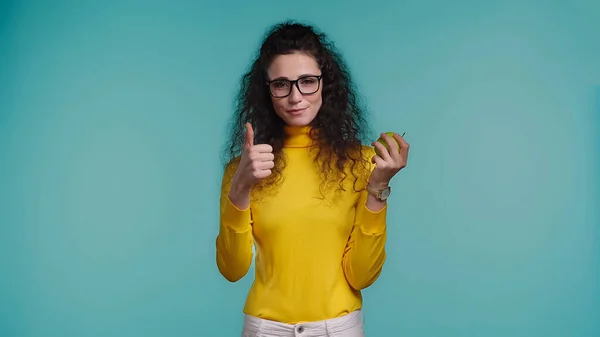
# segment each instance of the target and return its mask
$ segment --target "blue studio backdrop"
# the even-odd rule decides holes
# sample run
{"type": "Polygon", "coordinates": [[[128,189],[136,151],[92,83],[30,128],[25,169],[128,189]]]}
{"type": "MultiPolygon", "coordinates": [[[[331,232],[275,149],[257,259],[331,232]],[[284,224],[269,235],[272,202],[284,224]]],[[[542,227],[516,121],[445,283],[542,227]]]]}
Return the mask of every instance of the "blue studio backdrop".
{"type": "Polygon", "coordinates": [[[234,285],[224,280],[216,269],[214,240],[218,229],[218,195],[222,168],[221,155],[240,75],[246,70],[267,27],[283,19],[294,19],[313,24],[330,35],[346,58],[369,109],[374,138],[383,131],[405,132],[411,147],[409,166],[394,180],[389,212],[388,260],[380,280],[365,292],[366,336],[600,337],[600,331],[600,9],[598,1],[314,1],[287,2],[263,1],[32,1],[0,1],[0,337],[88,337],[239,336],[242,320],[242,307],[254,271],[234,285]]]}

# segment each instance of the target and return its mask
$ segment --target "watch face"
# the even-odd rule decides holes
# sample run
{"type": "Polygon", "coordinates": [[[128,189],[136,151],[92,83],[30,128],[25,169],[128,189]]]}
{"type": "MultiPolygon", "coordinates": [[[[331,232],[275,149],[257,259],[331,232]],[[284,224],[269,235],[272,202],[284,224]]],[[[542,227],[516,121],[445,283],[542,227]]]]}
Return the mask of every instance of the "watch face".
{"type": "Polygon", "coordinates": [[[390,193],[390,188],[387,188],[381,191],[381,198],[382,200],[386,200],[389,197],[390,193]]]}

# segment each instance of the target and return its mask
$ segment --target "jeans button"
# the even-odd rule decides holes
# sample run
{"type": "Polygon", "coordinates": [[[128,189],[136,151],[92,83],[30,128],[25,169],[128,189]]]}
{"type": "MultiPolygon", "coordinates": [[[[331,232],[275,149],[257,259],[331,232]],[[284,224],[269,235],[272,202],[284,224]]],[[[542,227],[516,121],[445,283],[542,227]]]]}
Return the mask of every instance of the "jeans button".
{"type": "Polygon", "coordinates": [[[304,330],[305,329],[301,326],[297,328],[298,333],[302,333],[304,330]]]}

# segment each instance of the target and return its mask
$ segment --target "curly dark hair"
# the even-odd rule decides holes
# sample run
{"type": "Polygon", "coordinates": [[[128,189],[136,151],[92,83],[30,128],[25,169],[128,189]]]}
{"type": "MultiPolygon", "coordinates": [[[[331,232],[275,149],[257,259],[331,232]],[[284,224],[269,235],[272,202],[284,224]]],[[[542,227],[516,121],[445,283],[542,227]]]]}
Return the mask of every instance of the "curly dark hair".
{"type": "Polygon", "coordinates": [[[285,159],[282,154],[283,142],[285,137],[284,128],[285,123],[274,111],[267,85],[267,69],[275,56],[297,52],[303,52],[315,58],[321,69],[323,78],[322,105],[317,115],[311,124],[314,137],[317,143],[315,161],[319,164],[324,181],[338,182],[341,189],[347,176],[346,169],[349,162],[355,183],[362,176],[360,168],[365,168],[362,146],[368,135],[365,113],[351,79],[349,69],[341,55],[325,34],[308,25],[287,21],[275,25],[267,32],[257,56],[241,80],[241,86],[236,102],[236,109],[232,121],[230,138],[226,152],[225,163],[230,163],[238,158],[242,149],[245,133],[244,124],[249,121],[255,128],[255,143],[269,144],[273,146],[275,157],[275,166],[270,177],[262,182],[272,183],[280,177],[285,165],[285,159]]]}

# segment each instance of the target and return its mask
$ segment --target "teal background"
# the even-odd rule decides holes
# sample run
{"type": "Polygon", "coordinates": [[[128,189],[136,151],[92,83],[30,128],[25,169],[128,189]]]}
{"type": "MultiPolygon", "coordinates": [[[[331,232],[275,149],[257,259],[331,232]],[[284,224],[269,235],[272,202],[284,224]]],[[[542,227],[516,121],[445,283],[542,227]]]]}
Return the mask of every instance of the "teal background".
{"type": "Polygon", "coordinates": [[[600,4],[596,1],[377,1],[278,2],[266,1],[191,2],[93,1],[2,1],[0,5],[0,337],[143,336],[238,336],[242,321],[241,311],[252,276],[231,285],[216,270],[214,242],[218,225],[218,193],[221,171],[220,155],[239,77],[248,65],[266,28],[281,19],[294,18],[316,24],[333,38],[346,57],[369,107],[374,132],[403,131],[412,146],[409,167],[395,179],[390,203],[388,259],[381,279],[365,292],[366,336],[498,336],[600,337],[600,83],[600,4]]]}

